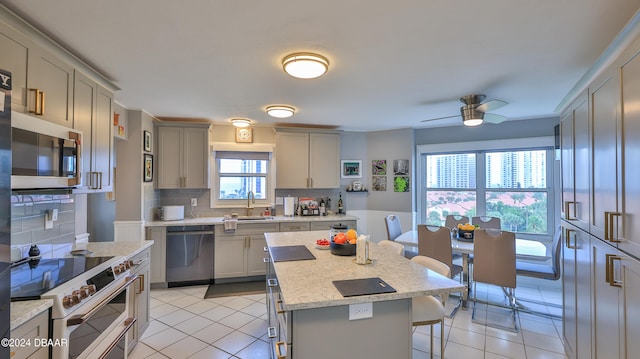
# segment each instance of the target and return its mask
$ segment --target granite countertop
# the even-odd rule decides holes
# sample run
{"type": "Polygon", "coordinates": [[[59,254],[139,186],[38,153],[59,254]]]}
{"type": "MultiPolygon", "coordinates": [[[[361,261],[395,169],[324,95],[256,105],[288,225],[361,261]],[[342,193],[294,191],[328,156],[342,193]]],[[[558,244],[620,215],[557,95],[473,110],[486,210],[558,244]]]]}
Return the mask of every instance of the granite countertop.
{"type": "Polygon", "coordinates": [[[284,310],[296,310],[370,302],[403,299],[426,295],[434,295],[463,291],[467,289],[461,283],[438,274],[380,247],[375,243],[370,243],[370,252],[371,264],[359,265],[354,262],[355,256],[339,256],[331,254],[329,250],[322,250],[315,248],[315,240],[327,237],[325,231],[267,233],[265,236],[269,247],[296,245],[305,245],[317,259],[273,263],[282,296],[284,310]],[[334,280],[358,279],[378,277],[398,291],[394,293],[347,297],[343,297],[333,284],[334,280]]]}
{"type": "MultiPolygon", "coordinates": [[[[332,215],[328,216],[292,216],[294,217],[277,216],[267,217],[267,219],[253,220],[239,220],[237,224],[250,223],[258,223],[305,222],[346,221],[357,220],[360,218],[350,215],[332,215]]],[[[146,227],[178,226],[189,225],[222,225],[224,222],[224,217],[200,217],[196,218],[185,218],[184,220],[162,221],[152,221],[145,224],[146,227]]]]}
{"type": "MultiPolygon", "coordinates": [[[[133,241],[129,242],[125,241],[113,242],[90,242],[82,246],[93,253],[93,256],[125,256],[129,258],[139,253],[153,244],[153,240],[147,240],[143,241],[133,241]]],[[[10,326],[12,330],[23,324],[34,317],[52,307],[53,301],[48,298],[43,300],[36,300],[11,302],[10,326]]]]}

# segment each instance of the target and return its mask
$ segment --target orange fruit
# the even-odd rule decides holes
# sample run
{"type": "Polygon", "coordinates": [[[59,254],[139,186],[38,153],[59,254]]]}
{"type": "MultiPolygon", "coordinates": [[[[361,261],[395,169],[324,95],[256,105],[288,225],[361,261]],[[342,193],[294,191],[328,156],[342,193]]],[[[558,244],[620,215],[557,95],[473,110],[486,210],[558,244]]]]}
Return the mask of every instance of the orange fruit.
{"type": "Polygon", "coordinates": [[[358,236],[356,230],[352,229],[350,229],[346,232],[346,236],[349,241],[354,240],[356,240],[358,236]]]}

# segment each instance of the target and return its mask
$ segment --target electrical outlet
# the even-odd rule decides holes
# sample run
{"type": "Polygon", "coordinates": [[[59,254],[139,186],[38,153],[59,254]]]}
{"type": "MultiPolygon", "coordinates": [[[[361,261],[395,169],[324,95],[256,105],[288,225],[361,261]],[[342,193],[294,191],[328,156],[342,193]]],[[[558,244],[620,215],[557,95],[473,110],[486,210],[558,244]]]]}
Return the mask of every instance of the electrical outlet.
{"type": "Polygon", "coordinates": [[[54,209],[52,210],[52,214],[51,218],[53,221],[57,221],[58,219],[58,209],[54,209]]]}
{"type": "Polygon", "coordinates": [[[191,206],[197,206],[197,198],[191,198],[191,206]]]}
{"type": "Polygon", "coordinates": [[[368,303],[352,304],[349,305],[349,320],[353,320],[364,319],[373,317],[373,302],[368,303]]]}
{"type": "Polygon", "coordinates": [[[45,220],[45,230],[48,229],[52,229],[53,227],[52,210],[47,210],[46,209],[44,218],[45,220]]]}

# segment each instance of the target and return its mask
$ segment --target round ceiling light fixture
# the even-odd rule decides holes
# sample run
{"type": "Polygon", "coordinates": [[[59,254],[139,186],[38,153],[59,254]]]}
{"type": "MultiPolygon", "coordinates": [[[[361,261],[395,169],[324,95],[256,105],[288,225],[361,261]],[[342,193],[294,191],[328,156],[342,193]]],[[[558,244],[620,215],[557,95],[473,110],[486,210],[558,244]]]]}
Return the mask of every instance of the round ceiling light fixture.
{"type": "Polygon", "coordinates": [[[246,127],[250,126],[251,122],[249,119],[241,118],[235,118],[230,120],[234,127],[246,127]]]}
{"type": "Polygon", "coordinates": [[[272,117],[279,118],[287,118],[291,117],[295,113],[295,109],[293,107],[285,105],[271,105],[266,107],[266,113],[272,117]]]}
{"type": "Polygon", "coordinates": [[[304,52],[296,53],[288,55],[283,59],[282,63],[284,71],[291,76],[298,78],[307,79],[316,78],[323,75],[328,69],[329,63],[328,59],[323,56],[317,54],[304,52]]]}

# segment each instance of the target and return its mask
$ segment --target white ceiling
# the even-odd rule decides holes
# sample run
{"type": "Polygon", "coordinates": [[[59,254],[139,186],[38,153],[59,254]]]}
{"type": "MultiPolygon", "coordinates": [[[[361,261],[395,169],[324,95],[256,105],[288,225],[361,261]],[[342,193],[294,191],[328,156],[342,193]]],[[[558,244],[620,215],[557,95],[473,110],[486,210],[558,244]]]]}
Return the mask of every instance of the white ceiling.
{"type": "MultiPolygon", "coordinates": [[[[421,120],[459,114],[460,96],[476,93],[486,94],[488,99],[506,100],[510,104],[493,112],[513,120],[556,116],[555,108],[639,8],[640,0],[398,0],[394,1],[362,0],[191,0],[187,1],[147,0],[0,0],[112,80],[121,90],[115,93],[116,101],[128,108],[141,108],[158,117],[200,118],[223,124],[233,117],[248,117],[258,126],[285,122],[306,125],[334,126],[343,130],[366,131],[428,126],[421,120]],[[325,76],[314,80],[294,79],[283,73],[280,62],[285,55],[299,51],[315,51],[329,58],[331,67],[325,76]],[[263,112],[268,104],[289,104],[298,109],[296,115],[286,121],[272,119],[263,112]]],[[[429,126],[457,125],[460,118],[429,122],[429,126]]]]}

